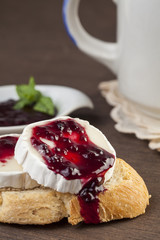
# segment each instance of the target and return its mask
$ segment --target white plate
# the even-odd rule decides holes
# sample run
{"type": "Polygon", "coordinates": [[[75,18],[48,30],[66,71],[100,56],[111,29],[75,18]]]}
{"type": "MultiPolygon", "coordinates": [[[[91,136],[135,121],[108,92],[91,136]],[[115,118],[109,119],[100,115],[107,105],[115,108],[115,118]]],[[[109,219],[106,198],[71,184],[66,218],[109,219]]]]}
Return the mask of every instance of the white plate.
{"type": "MultiPolygon", "coordinates": [[[[77,109],[84,107],[93,108],[93,104],[89,97],[80,91],[75,89],[63,86],[49,85],[38,85],[37,84],[36,89],[41,91],[44,95],[51,97],[54,103],[57,108],[58,112],[56,116],[62,116],[70,114],[72,112],[77,109]]],[[[5,100],[12,99],[17,100],[18,98],[16,91],[15,85],[9,85],[7,86],[1,86],[0,89],[0,102],[7,101],[5,100]]],[[[0,127],[0,134],[17,133],[23,132],[22,131],[25,126],[26,125],[20,125],[18,126],[0,127]]]]}

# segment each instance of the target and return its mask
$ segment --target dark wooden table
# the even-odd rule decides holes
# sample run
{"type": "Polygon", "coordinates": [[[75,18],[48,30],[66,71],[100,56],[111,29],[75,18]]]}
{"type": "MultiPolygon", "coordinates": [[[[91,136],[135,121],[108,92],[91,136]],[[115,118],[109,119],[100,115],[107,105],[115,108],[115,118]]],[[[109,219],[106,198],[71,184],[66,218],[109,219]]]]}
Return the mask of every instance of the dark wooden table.
{"type": "MultiPolygon", "coordinates": [[[[121,134],[114,129],[114,124],[109,115],[111,108],[102,97],[98,89],[98,84],[102,81],[113,79],[115,77],[109,70],[80,52],[70,41],[65,31],[61,16],[62,0],[30,0],[26,1],[18,0],[1,0],[0,15],[0,85],[26,83],[30,75],[34,76],[37,84],[53,84],[64,85],[76,88],[84,92],[90,96],[94,103],[94,110],[82,109],[74,112],[71,116],[89,120],[93,125],[102,130],[115,148],[118,156],[124,159],[136,169],[144,179],[152,196],[150,201],[150,205],[147,209],[145,214],[132,220],[122,220],[101,224],[96,226],[81,224],[74,227],[68,224],[66,219],[56,223],[44,226],[22,226],[16,225],[0,224],[0,239],[7,240],[17,239],[18,240],[25,239],[29,240],[34,239],[47,239],[64,240],[75,239],[79,240],[133,239],[143,239],[147,240],[160,238],[160,203],[159,199],[160,195],[159,179],[160,175],[160,155],[158,152],[149,150],[147,141],[140,141],[133,135],[121,134]]],[[[83,0],[80,7],[80,13],[81,19],[85,27],[91,34],[104,40],[115,41],[116,15],[116,9],[112,1],[83,0]]]]}

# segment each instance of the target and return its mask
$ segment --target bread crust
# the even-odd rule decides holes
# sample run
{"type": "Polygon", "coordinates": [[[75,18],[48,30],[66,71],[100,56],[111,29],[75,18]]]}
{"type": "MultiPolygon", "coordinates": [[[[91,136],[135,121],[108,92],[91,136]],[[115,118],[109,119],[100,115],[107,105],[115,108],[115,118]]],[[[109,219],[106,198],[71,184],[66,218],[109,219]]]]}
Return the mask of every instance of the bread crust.
{"type": "MultiPolygon", "coordinates": [[[[60,193],[54,190],[47,188],[40,187],[30,190],[2,189],[0,193],[0,222],[24,224],[47,224],[59,221],[64,217],[68,217],[68,222],[74,225],[84,220],[80,213],[80,205],[77,196],[69,193],[60,193]]],[[[116,219],[127,218],[132,218],[144,213],[147,205],[149,204],[149,193],[143,180],[135,170],[124,161],[120,159],[116,159],[116,164],[112,178],[105,183],[105,191],[100,193],[98,197],[99,199],[99,214],[101,222],[105,222],[116,219]]]]}
{"type": "MultiPolygon", "coordinates": [[[[147,188],[143,180],[137,172],[129,165],[121,159],[117,159],[115,169],[111,179],[105,183],[105,187],[106,191],[100,193],[98,199],[99,197],[99,214],[101,222],[106,222],[117,219],[128,218],[132,218],[145,213],[146,206],[149,205],[149,200],[150,196],[149,196],[147,188]]],[[[74,225],[84,220],[83,219],[80,213],[80,208],[79,203],[77,197],[75,197],[71,200],[70,209],[71,215],[70,213],[69,222],[74,225]]]]}

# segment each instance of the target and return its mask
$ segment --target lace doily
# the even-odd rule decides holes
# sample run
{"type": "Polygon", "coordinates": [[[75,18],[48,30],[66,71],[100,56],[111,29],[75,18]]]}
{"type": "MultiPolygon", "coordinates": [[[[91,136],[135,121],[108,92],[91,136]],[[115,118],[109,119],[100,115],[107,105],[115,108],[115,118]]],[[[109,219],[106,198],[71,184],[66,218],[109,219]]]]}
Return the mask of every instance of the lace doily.
{"type": "Polygon", "coordinates": [[[127,133],[134,133],[138,139],[149,140],[149,148],[160,151],[160,120],[151,117],[146,115],[138,109],[134,103],[128,101],[119,93],[117,85],[117,80],[112,80],[114,81],[104,82],[100,83],[99,88],[102,94],[109,104],[113,106],[114,107],[110,113],[111,118],[116,122],[115,128],[120,132],[127,133]]]}

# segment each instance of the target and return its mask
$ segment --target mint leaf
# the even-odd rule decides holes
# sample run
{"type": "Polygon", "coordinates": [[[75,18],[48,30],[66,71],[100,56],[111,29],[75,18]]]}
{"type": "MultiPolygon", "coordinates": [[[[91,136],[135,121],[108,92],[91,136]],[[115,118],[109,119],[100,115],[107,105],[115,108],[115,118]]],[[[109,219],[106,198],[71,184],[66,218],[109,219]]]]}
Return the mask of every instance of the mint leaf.
{"type": "Polygon", "coordinates": [[[14,106],[15,111],[16,110],[24,108],[27,104],[28,106],[28,101],[27,103],[25,99],[23,99],[19,100],[14,106]]]}
{"type": "Polygon", "coordinates": [[[54,109],[54,105],[51,98],[42,95],[41,92],[35,89],[35,81],[33,77],[30,77],[28,85],[27,84],[17,85],[16,88],[17,93],[19,97],[19,99],[16,104],[15,103],[14,109],[21,109],[27,106],[34,107],[32,108],[36,111],[39,111],[50,115],[53,116],[55,111],[54,109]]]}
{"type": "Polygon", "coordinates": [[[29,85],[33,90],[35,87],[35,81],[33,76],[32,75],[29,79],[29,85]]]}
{"type": "Polygon", "coordinates": [[[45,96],[41,96],[38,102],[34,105],[33,109],[36,111],[42,112],[50,115],[53,116],[55,111],[53,103],[51,99],[51,98],[45,96]]]}
{"type": "Polygon", "coordinates": [[[40,92],[35,89],[35,82],[33,77],[30,77],[29,82],[29,84],[27,85],[23,84],[21,85],[17,85],[16,88],[17,93],[20,99],[25,99],[26,103],[26,105],[30,105],[37,101],[40,98],[41,94],[40,92]]]}

